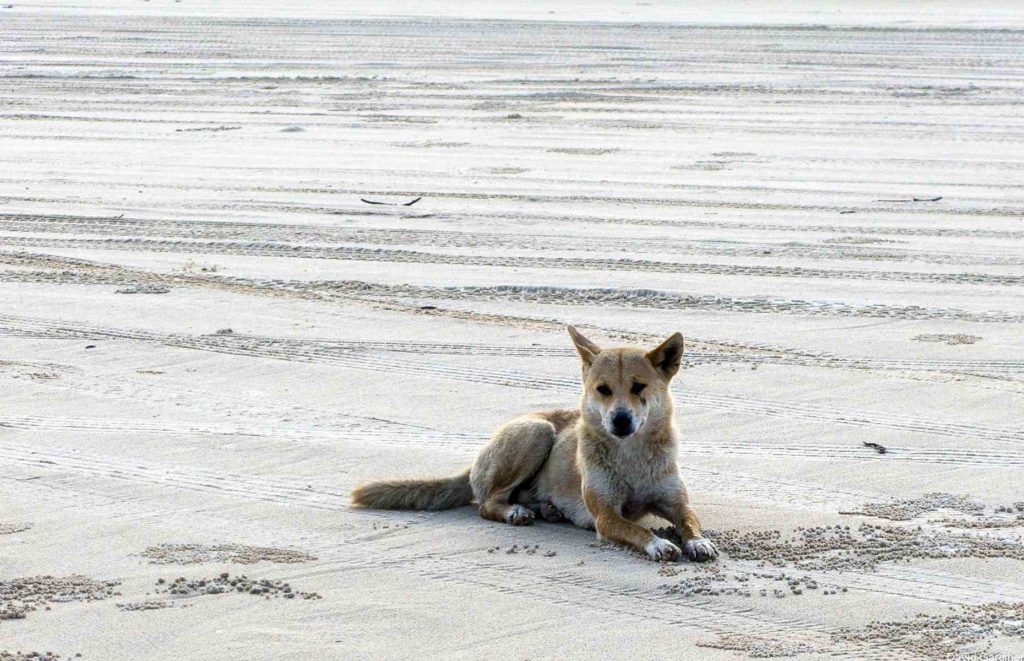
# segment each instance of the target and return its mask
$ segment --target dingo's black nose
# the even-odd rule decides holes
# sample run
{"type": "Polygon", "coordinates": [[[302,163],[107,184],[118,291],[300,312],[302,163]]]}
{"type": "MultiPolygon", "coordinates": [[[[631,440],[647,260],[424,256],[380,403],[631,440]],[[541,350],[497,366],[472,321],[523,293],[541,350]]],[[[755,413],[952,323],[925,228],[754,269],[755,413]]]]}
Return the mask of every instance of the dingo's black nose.
{"type": "Polygon", "coordinates": [[[611,420],[613,433],[617,436],[624,437],[633,433],[633,420],[630,413],[624,410],[620,410],[615,412],[611,420]]]}

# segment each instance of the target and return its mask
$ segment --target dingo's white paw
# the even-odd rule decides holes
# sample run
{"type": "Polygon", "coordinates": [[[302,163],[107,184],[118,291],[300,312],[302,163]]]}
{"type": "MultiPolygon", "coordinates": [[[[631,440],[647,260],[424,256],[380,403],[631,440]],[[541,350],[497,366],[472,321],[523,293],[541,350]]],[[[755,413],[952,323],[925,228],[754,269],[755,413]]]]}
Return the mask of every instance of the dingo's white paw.
{"type": "Polygon", "coordinates": [[[534,519],[534,513],[526,507],[518,504],[513,504],[505,515],[506,522],[514,526],[530,525],[534,519]]]}
{"type": "Polygon", "coordinates": [[[699,562],[703,562],[713,560],[718,557],[718,551],[714,544],[709,540],[705,538],[695,538],[686,542],[684,546],[687,557],[692,561],[699,562]]]}
{"type": "Polygon", "coordinates": [[[652,560],[659,561],[677,561],[681,556],[682,552],[675,544],[664,539],[654,536],[645,547],[646,552],[652,560]]]}

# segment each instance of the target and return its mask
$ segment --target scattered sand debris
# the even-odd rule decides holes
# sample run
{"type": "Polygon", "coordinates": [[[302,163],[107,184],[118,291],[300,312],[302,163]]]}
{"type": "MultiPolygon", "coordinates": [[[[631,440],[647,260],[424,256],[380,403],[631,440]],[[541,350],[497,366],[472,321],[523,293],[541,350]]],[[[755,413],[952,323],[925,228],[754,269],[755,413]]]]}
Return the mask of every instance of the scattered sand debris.
{"type": "Polygon", "coordinates": [[[167,594],[177,597],[186,597],[236,592],[269,598],[302,599],[309,600],[323,598],[318,593],[295,591],[288,583],[275,580],[250,578],[245,575],[232,576],[225,571],[214,578],[189,580],[181,576],[168,583],[163,579],[157,580],[157,594],[167,594]]]}
{"type": "Polygon", "coordinates": [[[972,657],[982,658],[990,648],[994,639],[1000,637],[1012,637],[1024,639],[1024,602],[995,602],[986,604],[956,607],[951,615],[931,615],[919,614],[912,620],[893,622],[883,622],[873,621],[861,628],[843,630],[835,636],[836,640],[861,642],[906,650],[925,658],[946,659],[972,657]]]}
{"type": "Polygon", "coordinates": [[[20,362],[0,360],[0,373],[14,379],[28,378],[29,379],[42,381],[60,379],[60,367],[55,365],[51,365],[40,363],[20,362]]]}
{"type": "Polygon", "coordinates": [[[731,633],[722,633],[714,640],[697,641],[696,645],[700,647],[724,650],[746,652],[750,658],[767,658],[792,657],[799,654],[819,652],[818,649],[806,643],[776,640],[750,635],[731,633]]]}
{"type": "MultiPolygon", "coordinates": [[[[59,654],[51,652],[42,652],[32,651],[28,652],[0,650],[0,661],[56,661],[60,659],[72,657],[63,657],[59,654]]],[[[76,654],[75,657],[81,657],[81,654],[76,654]]]]}
{"type": "Polygon", "coordinates": [[[941,519],[935,522],[949,528],[972,529],[991,529],[1024,527],[1024,512],[1021,512],[1012,517],[998,516],[987,516],[975,519],[957,519],[947,518],[941,519]]]}
{"type": "MultiPolygon", "coordinates": [[[[793,534],[785,536],[778,530],[705,532],[730,559],[759,561],[763,566],[794,567],[806,570],[870,570],[885,562],[907,562],[914,559],[981,558],[1003,558],[1024,559],[1024,543],[975,534],[962,534],[945,531],[926,531],[919,527],[883,526],[864,523],[853,530],[848,526],[832,526],[800,528],[793,534]]],[[[678,537],[673,528],[662,528],[655,533],[678,544],[678,537]]]]}
{"type": "Polygon", "coordinates": [[[831,595],[847,590],[836,586],[823,586],[815,579],[807,575],[799,576],[789,575],[784,572],[743,572],[731,573],[718,566],[695,565],[692,570],[685,566],[673,567],[666,565],[667,571],[658,571],[662,576],[677,576],[681,574],[692,574],[674,584],[664,584],[659,587],[668,593],[686,596],[710,596],[771,597],[780,598],[812,593],[831,595]]]}
{"type": "Polygon", "coordinates": [[[60,603],[76,601],[95,601],[121,594],[114,589],[120,584],[116,581],[98,581],[79,575],[60,577],[46,575],[20,578],[0,581],[0,620],[25,618],[27,614],[51,603],[60,603]]]}
{"type": "Polygon", "coordinates": [[[139,602],[117,603],[116,607],[123,611],[138,611],[159,610],[169,608],[173,608],[174,604],[170,601],[162,600],[148,600],[139,602]]]}
{"type": "Polygon", "coordinates": [[[179,271],[186,274],[192,274],[198,272],[214,273],[218,272],[219,268],[216,264],[207,264],[197,263],[194,259],[190,258],[180,267],[179,271]]]}
{"type": "Polygon", "coordinates": [[[316,557],[305,552],[289,549],[231,544],[205,545],[200,544],[162,544],[147,548],[140,555],[154,564],[182,564],[219,563],[252,564],[263,561],[278,563],[291,564],[313,561],[316,557]]]}
{"type": "Polygon", "coordinates": [[[887,519],[895,521],[905,521],[940,510],[953,510],[972,515],[983,513],[985,508],[983,504],[961,496],[938,492],[924,494],[921,498],[893,501],[885,503],[867,503],[858,510],[841,512],[841,514],[857,514],[887,519]]]}
{"type": "Polygon", "coordinates": [[[840,236],[826,239],[821,243],[830,244],[848,244],[852,245],[881,244],[905,243],[905,241],[864,236],[840,236]]]}
{"type": "Polygon", "coordinates": [[[471,144],[467,142],[453,141],[427,140],[429,141],[394,143],[394,146],[405,148],[452,148],[465,147],[471,144]]]}
{"type": "Polygon", "coordinates": [[[951,345],[973,344],[982,340],[983,338],[979,336],[963,334],[920,334],[912,338],[912,340],[922,342],[943,343],[951,345]]]}
{"type": "Polygon", "coordinates": [[[522,174],[530,171],[530,168],[516,167],[501,167],[498,166],[494,167],[476,168],[477,171],[498,175],[511,175],[522,174]]]}
{"type": "MultiPolygon", "coordinates": [[[[514,544],[504,552],[507,554],[514,554],[523,553],[527,555],[541,555],[544,557],[554,557],[558,554],[552,550],[543,551],[539,544],[519,546],[518,544],[514,544]]],[[[488,553],[494,553],[502,550],[500,546],[495,547],[486,549],[488,553]]]]}
{"type": "Polygon", "coordinates": [[[140,284],[115,290],[115,293],[120,294],[165,294],[170,292],[170,288],[162,285],[148,284],[140,284]]]}
{"type": "Polygon", "coordinates": [[[844,511],[840,514],[866,515],[898,521],[904,521],[923,516],[940,510],[954,510],[970,518],[949,518],[933,519],[932,522],[948,528],[979,529],[1012,528],[1024,526],[1024,502],[1017,502],[1011,505],[997,506],[989,510],[982,504],[965,497],[942,493],[929,493],[917,499],[902,500],[885,503],[869,503],[854,511],[844,511]]]}
{"type": "Polygon", "coordinates": [[[25,531],[31,528],[33,524],[27,523],[6,523],[0,522],[0,535],[12,534],[25,531]]]}

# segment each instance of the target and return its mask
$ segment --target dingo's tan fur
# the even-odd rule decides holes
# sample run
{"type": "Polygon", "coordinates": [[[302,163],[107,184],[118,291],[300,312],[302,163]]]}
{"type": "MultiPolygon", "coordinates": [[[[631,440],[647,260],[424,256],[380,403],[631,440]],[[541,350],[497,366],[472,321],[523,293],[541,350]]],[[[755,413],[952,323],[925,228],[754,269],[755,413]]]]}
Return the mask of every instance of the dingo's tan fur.
{"type": "Polygon", "coordinates": [[[477,502],[482,517],[515,525],[529,525],[537,514],[550,521],[568,520],[580,527],[596,530],[601,538],[643,551],[654,560],[677,560],[684,551],[691,560],[704,561],[718,557],[715,545],[701,536],[699,520],[691,507],[676,464],[678,438],[669,383],[680,367],[684,338],[677,332],[651,351],[629,347],[603,350],[570,326],[569,332],[582,361],[583,391],[580,408],[532,413],[512,420],[498,429],[470,469],[455,477],[429,480],[394,480],[366,484],[356,488],[352,499],[357,506],[396,509],[444,509],[477,502]],[[672,522],[684,543],[684,550],[636,522],[649,512],[672,522]]]}

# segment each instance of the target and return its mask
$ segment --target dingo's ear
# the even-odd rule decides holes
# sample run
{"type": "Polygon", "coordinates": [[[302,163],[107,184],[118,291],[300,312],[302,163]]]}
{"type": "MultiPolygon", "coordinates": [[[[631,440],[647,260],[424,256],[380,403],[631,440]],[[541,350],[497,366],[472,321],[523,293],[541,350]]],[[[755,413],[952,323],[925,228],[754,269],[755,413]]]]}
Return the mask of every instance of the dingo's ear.
{"type": "Polygon", "coordinates": [[[671,379],[677,372],[680,366],[684,345],[684,339],[680,332],[676,332],[655,349],[647,353],[646,356],[653,366],[663,374],[666,379],[671,379]]]}
{"type": "Polygon", "coordinates": [[[582,360],[585,367],[589,368],[595,357],[602,351],[599,347],[576,330],[573,326],[569,325],[567,329],[582,360]]]}

